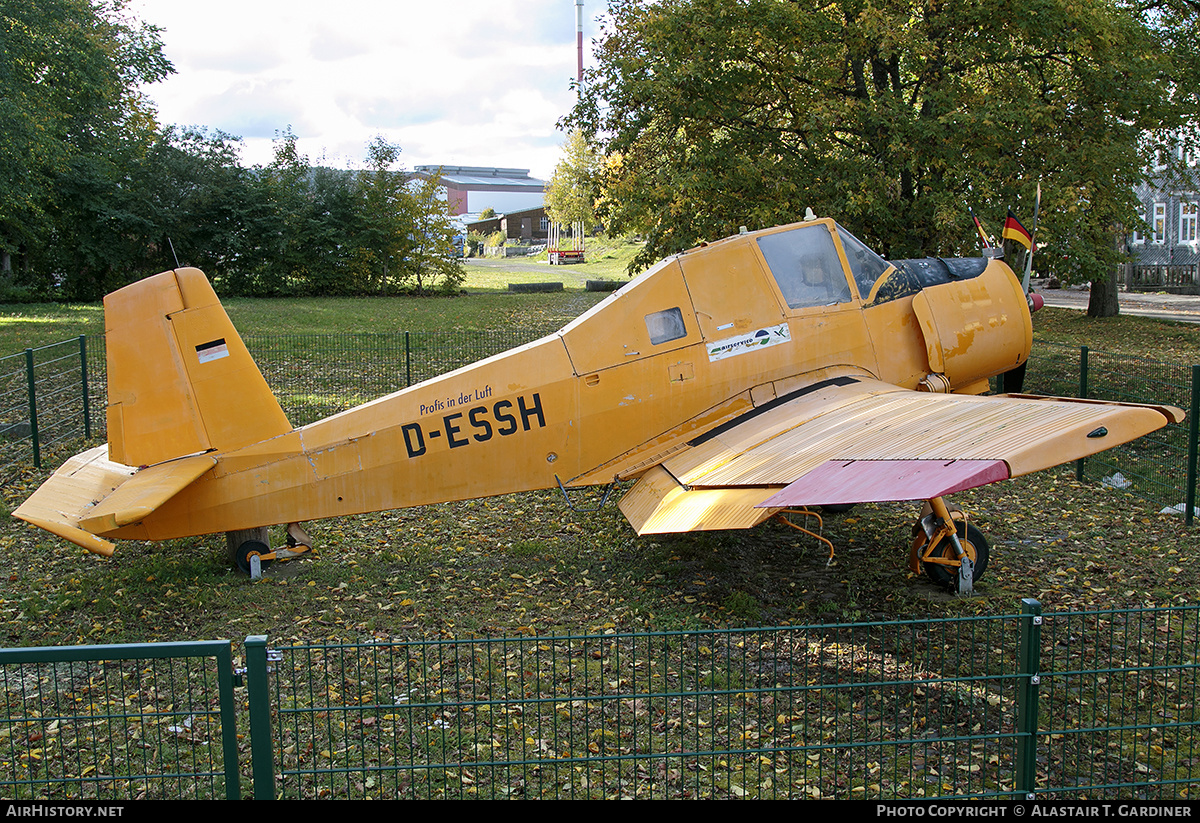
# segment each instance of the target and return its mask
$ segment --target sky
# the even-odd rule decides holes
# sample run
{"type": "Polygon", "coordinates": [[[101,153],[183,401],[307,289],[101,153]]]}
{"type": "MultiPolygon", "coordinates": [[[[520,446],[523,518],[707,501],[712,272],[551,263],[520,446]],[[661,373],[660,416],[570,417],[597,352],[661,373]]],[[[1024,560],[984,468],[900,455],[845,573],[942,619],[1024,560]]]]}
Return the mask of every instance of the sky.
{"type": "MultiPolygon", "coordinates": [[[[165,53],[176,69],[171,78],[145,88],[165,125],[202,126],[243,137],[242,161],[247,165],[271,162],[273,138],[290,126],[309,162],[339,167],[362,167],[368,143],[379,134],[402,148],[400,159],[406,169],[421,165],[463,165],[526,168],[535,177],[548,179],[560,157],[565,136],[555,125],[575,101],[570,85],[576,74],[575,0],[166,0],[130,0],[129,12],[160,29],[165,53]]],[[[584,65],[589,65],[591,40],[598,35],[603,0],[584,0],[584,65]]]]}

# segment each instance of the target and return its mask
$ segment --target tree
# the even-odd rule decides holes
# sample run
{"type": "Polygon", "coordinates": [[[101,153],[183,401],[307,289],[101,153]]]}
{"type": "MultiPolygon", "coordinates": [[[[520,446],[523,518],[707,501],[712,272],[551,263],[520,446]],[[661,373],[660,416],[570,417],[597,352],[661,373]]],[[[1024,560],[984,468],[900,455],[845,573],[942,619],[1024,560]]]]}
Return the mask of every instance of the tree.
{"type": "Polygon", "coordinates": [[[298,139],[290,127],[276,133],[272,162],[264,166],[256,166],[246,171],[245,201],[239,211],[242,228],[242,241],[236,259],[222,271],[209,272],[214,279],[214,286],[222,295],[277,296],[303,293],[312,274],[310,266],[314,257],[314,240],[311,228],[312,199],[309,159],[298,151],[298,139]]]}
{"type": "Polygon", "coordinates": [[[427,286],[443,292],[452,292],[466,278],[460,260],[462,246],[454,241],[461,231],[454,222],[444,193],[440,173],[425,178],[416,178],[410,181],[407,189],[408,201],[408,214],[411,220],[412,231],[405,261],[405,269],[418,294],[424,294],[427,286]]]}
{"type": "Polygon", "coordinates": [[[406,182],[409,175],[401,168],[395,168],[401,151],[400,146],[389,142],[381,135],[375,137],[368,146],[366,170],[359,176],[360,205],[362,217],[362,227],[360,235],[360,264],[367,271],[365,287],[381,294],[386,293],[390,279],[400,275],[397,266],[408,245],[412,227],[406,182]]]}
{"type": "Polygon", "coordinates": [[[1193,46],[1169,40],[1158,25],[1162,14],[1119,0],[1071,4],[990,0],[875,0],[813,2],[694,0],[614,0],[582,96],[566,123],[595,136],[606,157],[600,215],[617,231],[638,230],[649,239],[635,266],[745,226],[759,228],[799,219],[807,207],[836,218],[888,258],[959,254],[975,244],[967,207],[998,224],[1009,206],[1028,215],[1039,178],[1044,188],[1039,236],[1063,277],[1084,281],[1111,270],[1120,258],[1113,234],[1136,218],[1133,185],[1147,165],[1140,138],[1147,130],[1174,128],[1194,117],[1195,104],[1179,91],[1193,46]]]}
{"type": "Polygon", "coordinates": [[[595,222],[594,204],[599,185],[600,161],[595,148],[581,129],[571,129],[564,147],[563,157],[555,168],[548,186],[545,199],[547,214],[552,221],[565,224],[579,222],[589,229],[595,222]]]}
{"type": "Polygon", "coordinates": [[[316,295],[344,295],[357,293],[353,269],[354,239],[360,235],[363,227],[363,216],[359,199],[356,174],[348,170],[330,168],[322,165],[312,169],[310,230],[313,243],[313,258],[305,293],[316,295]]]}
{"type": "Polygon", "coordinates": [[[61,278],[72,296],[87,297],[120,282],[122,269],[135,264],[145,254],[140,239],[148,225],[134,193],[145,181],[136,170],[158,133],[153,110],[139,88],[165,77],[174,69],[163,54],[159,30],[127,16],[124,0],[41,0],[35,3],[8,2],[0,6],[0,248],[6,272],[16,256],[26,284],[36,286],[61,278]],[[82,245],[100,236],[111,239],[102,246],[82,245]]]}

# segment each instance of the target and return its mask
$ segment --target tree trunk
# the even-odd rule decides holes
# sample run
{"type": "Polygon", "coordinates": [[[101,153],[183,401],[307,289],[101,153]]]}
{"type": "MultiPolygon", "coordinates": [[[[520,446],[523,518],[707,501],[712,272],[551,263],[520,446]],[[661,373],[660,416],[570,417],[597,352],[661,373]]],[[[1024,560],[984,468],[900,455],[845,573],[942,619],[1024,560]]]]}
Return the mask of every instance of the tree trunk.
{"type": "Polygon", "coordinates": [[[1118,317],[1119,311],[1117,273],[1115,265],[1110,270],[1106,276],[1092,280],[1087,314],[1090,317],[1118,317]]]}

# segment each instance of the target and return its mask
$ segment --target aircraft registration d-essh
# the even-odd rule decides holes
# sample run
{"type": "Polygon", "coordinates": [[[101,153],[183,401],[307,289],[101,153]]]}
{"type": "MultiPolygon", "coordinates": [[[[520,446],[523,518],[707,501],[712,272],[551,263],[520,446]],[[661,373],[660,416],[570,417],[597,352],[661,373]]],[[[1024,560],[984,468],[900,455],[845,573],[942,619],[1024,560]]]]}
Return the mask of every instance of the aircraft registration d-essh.
{"type": "Polygon", "coordinates": [[[829,218],[815,220],[732,236],[665,259],[553,335],[302,427],[291,426],[204,275],[191,267],[164,272],[115,291],[105,299],[108,383],[107,443],[71,458],[13,514],[99,554],[112,555],[114,539],[158,540],[286,525],[291,549],[272,549],[260,539],[233,539],[234,557],[243,568],[312,547],[300,521],[550,488],[575,489],[634,480],[618,506],[638,534],[750,528],[773,516],[861,502],[927,501],[913,539],[911,565],[966,593],[984,569],[989,546],[946,495],[1043,469],[1114,447],[1184,418],[1180,409],[1017,394],[985,395],[990,377],[1012,373],[1028,359],[1032,341],[1031,298],[1007,264],[997,257],[885,261],[829,218]]]}

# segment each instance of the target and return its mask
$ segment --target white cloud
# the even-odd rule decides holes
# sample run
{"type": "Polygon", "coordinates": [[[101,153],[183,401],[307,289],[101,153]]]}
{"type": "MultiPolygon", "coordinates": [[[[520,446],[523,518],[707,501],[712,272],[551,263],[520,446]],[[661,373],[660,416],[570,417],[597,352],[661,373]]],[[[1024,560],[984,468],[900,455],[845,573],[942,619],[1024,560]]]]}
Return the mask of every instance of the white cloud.
{"type": "MultiPolygon", "coordinates": [[[[211,0],[199,5],[172,0],[140,0],[131,7],[144,21],[164,28],[164,46],[178,73],[147,90],[164,122],[208,126],[245,137],[247,162],[269,162],[273,134],[291,125],[305,154],[350,164],[361,161],[367,143],[378,133],[401,145],[406,165],[431,164],[493,165],[531,168],[537,176],[549,176],[564,138],[554,127],[574,102],[569,86],[575,71],[574,3],[570,0],[455,0],[445,3],[291,0],[211,0]]],[[[588,0],[585,17],[601,13],[601,0],[588,0]]],[[[596,35],[595,23],[585,22],[585,41],[596,35]]]]}

